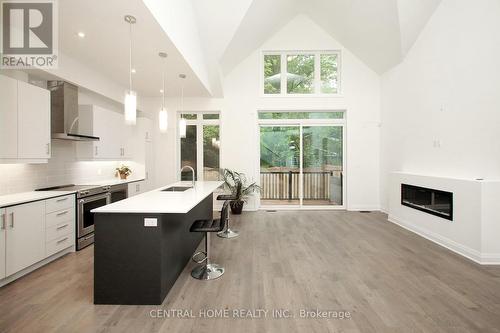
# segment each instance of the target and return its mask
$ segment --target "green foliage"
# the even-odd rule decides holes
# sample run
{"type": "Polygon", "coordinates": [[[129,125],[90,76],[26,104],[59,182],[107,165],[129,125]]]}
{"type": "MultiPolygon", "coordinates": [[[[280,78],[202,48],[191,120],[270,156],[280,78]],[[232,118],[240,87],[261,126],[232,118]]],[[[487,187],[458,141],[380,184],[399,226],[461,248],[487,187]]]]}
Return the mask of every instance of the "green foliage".
{"type": "Polygon", "coordinates": [[[248,196],[249,195],[254,192],[259,192],[260,188],[255,182],[247,185],[247,180],[245,174],[234,171],[235,170],[223,169],[223,177],[225,188],[237,197],[235,201],[245,201],[248,196]]]}
{"type": "MultiPolygon", "coordinates": [[[[279,94],[281,91],[281,79],[282,75],[286,75],[287,87],[287,93],[292,94],[310,94],[315,92],[315,55],[311,54],[304,54],[286,55],[287,69],[287,73],[282,73],[281,62],[281,55],[269,55],[264,55],[264,94],[279,94]]],[[[320,55],[320,76],[321,86],[317,88],[320,89],[321,93],[330,94],[338,93],[338,54],[330,54],[326,53],[320,55]]]]}
{"type": "Polygon", "coordinates": [[[281,90],[281,79],[279,74],[281,73],[281,55],[264,55],[264,93],[269,94],[279,94],[281,90]]]}
{"type": "Polygon", "coordinates": [[[219,169],[219,147],[213,144],[213,138],[217,141],[219,140],[219,125],[203,125],[203,158],[204,166],[213,169],[219,169]]]}
{"type": "Polygon", "coordinates": [[[321,93],[338,93],[338,58],[337,54],[324,54],[320,56],[321,82],[321,93]]]}
{"type": "MultiPolygon", "coordinates": [[[[273,168],[298,169],[300,164],[300,133],[298,127],[274,126],[276,127],[261,127],[260,146],[260,163],[263,170],[273,168]]],[[[303,126],[303,168],[322,168],[326,166],[335,167],[341,167],[343,163],[342,127],[336,126],[303,126]]]]}
{"type": "Polygon", "coordinates": [[[287,92],[293,94],[314,93],[314,55],[287,55],[287,92]]]}
{"type": "Polygon", "coordinates": [[[128,177],[132,172],[132,171],[129,167],[125,165],[121,165],[120,167],[116,168],[117,173],[121,175],[124,175],[128,177]]]}

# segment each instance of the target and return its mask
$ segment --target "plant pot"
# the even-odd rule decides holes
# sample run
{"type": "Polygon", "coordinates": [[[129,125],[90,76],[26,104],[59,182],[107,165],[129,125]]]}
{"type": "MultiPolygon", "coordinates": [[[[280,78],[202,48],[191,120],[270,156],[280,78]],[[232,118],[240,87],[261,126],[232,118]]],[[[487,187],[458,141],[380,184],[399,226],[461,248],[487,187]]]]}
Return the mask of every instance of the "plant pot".
{"type": "Polygon", "coordinates": [[[243,212],[242,211],[244,205],[244,201],[230,201],[230,206],[232,214],[239,215],[243,212]]]}
{"type": "Polygon", "coordinates": [[[127,175],[125,174],[121,174],[120,172],[119,177],[120,175],[120,179],[125,180],[127,179],[127,175]]]}

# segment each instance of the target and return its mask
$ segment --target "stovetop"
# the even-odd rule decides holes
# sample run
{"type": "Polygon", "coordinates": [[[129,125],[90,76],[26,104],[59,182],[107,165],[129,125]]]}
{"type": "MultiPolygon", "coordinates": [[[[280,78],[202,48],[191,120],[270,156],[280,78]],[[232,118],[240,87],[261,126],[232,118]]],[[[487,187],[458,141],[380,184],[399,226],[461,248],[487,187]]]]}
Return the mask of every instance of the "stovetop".
{"type": "Polygon", "coordinates": [[[96,185],[82,185],[68,184],[66,185],[62,185],[44,188],[37,189],[34,191],[59,191],[57,190],[66,191],[78,191],[86,189],[97,188],[102,186],[96,185]]]}
{"type": "Polygon", "coordinates": [[[99,194],[109,191],[110,186],[96,185],[82,185],[69,184],[65,185],[62,185],[44,188],[38,189],[34,191],[75,191],[77,195],[77,198],[81,198],[99,194]]]}

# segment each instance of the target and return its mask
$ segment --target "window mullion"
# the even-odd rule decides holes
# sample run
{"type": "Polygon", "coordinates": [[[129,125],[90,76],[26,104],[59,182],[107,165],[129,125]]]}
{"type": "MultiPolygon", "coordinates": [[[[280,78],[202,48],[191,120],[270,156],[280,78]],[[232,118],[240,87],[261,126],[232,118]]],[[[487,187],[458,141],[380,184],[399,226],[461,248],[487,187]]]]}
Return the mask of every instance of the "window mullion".
{"type": "Polygon", "coordinates": [[[281,53],[281,93],[282,95],[286,95],[287,93],[287,71],[288,73],[287,66],[287,54],[285,53],[281,53]]]}
{"type": "Polygon", "coordinates": [[[315,66],[314,73],[315,79],[314,77],[315,90],[314,88],[315,94],[321,94],[321,70],[320,65],[321,67],[321,63],[320,59],[321,55],[320,53],[315,53],[315,66]]]}

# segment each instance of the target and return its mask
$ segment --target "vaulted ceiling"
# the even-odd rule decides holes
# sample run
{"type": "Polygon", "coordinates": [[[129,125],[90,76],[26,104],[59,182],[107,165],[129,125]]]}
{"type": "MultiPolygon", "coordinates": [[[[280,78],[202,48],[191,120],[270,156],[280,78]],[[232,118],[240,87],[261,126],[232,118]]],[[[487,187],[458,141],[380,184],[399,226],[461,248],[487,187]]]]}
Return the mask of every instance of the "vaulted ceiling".
{"type": "Polygon", "coordinates": [[[237,10],[228,5],[236,1],[224,0],[208,1],[204,0],[193,0],[194,6],[202,9],[198,11],[200,29],[209,41],[219,40],[217,45],[210,44],[211,50],[219,56],[219,62],[223,73],[227,74],[242,60],[267,40],[273,34],[297,15],[304,14],[308,16],[334,38],[341,43],[376,72],[383,73],[401,61],[438,5],[441,0],[312,0],[305,1],[295,0],[243,0],[237,10]],[[206,15],[208,6],[213,8],[217,6],[216,10],[206,15]],[[241,17],[239,24],[235,24],[235,19],[241,17]],[[242,16],[242,9],[247,9],[242,16]],[[229,41],[228,34],[232,34],[229,41]],[[218,39],[222,34],[224,38],[218,39]],[[227,20],[227,16],[233,19],[227,20]]]}
{"type": "Polygon", "coordinates": [[[299,14],[304,14],[376,72],[383,73],[399,63],[411,47],[441,0],[218,0],[66,0],[60,3],[60,44],[61,52],[91,69],[108,77],[124,88],[128,85],[128,27],[123,20],[123,15],[130,14],[137,16],[138,22],[134,27],[134,67],[138,70],[134,77],[134,87],[143,96],[160,96],[162,63],[158,55],[159,50],[169,52],[167,71],[167,95],[180,95],[179,73],[187,73],[186,95],[223,97],[222,84],[223,78],[241,62],[299,14]],[[77,31],[85,31],[87,35],[83,40],[77,37],[77,31]]]}

